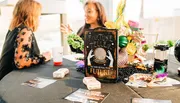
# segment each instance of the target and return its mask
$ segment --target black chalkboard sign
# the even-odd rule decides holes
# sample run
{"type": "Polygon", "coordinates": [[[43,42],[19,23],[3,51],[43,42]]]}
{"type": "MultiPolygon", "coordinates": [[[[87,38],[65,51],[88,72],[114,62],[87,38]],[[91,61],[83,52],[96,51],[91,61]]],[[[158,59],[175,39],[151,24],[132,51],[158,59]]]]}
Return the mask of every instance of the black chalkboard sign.
{"type": "Polygon", "coordinates": [[[118,39],[117,31],[116,29],[112,29],[98,28],[99,29],[90,30],[86,30],[85,33],[85,40],[84,38],[85,44],[84,52],[85,56],[85,76],[93,76],[97,78],[99,80],[103,82],[116,82],[118,77],[117,58],[117,45],[118,39]]]}

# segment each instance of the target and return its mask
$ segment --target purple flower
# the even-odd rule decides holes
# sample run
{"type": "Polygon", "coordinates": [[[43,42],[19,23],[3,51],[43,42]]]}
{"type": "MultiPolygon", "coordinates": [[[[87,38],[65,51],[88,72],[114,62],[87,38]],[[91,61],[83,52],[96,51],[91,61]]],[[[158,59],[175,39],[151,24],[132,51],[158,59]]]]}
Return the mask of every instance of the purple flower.
{"type": "Polygon", "coordinates": [[[84,68],[85,66],[84,61],[78,61],[76,64],[77,68],[84,68]]]}
{"type": "Polygon", "coordinates": [[[156,78],[161,78],[169,76],[168,75],[168,73],[161,73],[163,74],[158,74],[157,73],[156,78]]]}

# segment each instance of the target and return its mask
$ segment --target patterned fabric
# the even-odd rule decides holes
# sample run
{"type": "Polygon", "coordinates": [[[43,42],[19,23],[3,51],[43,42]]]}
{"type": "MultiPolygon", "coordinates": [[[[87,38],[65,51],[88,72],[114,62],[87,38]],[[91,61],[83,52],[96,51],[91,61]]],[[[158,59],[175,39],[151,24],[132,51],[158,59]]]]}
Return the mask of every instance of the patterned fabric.
{"type": "Polygon", "coordinates": [[[25,67],[30,67],[32,65],[37,64],[41,62],[42,62],[42,60],[43,56],[41,55],[37,56],[32,53],[31,54],[32,46],[32,42],[33,42],[35,41],[31,38],[34,36],[31,30],[27,28],[23,28],[18,34],[15,41],[15,47],[14,60],[15,66],[19,69],[21,69],[25,67]]]}
{"type": "Polygon", "coordinates": [[[27,67],[31,67],[29,66],[41,64],[45,62],[45,57],[40,55],[39,47],[38,46],[35,38],[34,35],[31,30],[30,30],[24,25],[19,25],[21,26],[17,27],[13,30],[9,30],[6,35],[2,49],[0,60],[0,80],[6,75],[10,72],[15,69],[21,69],[27,67]]]}

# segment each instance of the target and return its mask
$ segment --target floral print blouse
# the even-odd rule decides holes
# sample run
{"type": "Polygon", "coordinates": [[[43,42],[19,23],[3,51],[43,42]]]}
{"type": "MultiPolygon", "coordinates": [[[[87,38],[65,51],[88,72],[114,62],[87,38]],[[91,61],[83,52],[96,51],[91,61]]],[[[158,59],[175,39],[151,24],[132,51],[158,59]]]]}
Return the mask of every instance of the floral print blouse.
{"type": "Polygon", "coordinates": [[[26,27],[22,29],[18,34],[15,41],[15,45],[14,60],[15,66],[19,69],[21,69],[25,67],[30,67],[32,65],[38,64],[44,62],[45,59],[46,58],[41,55],[36,55],[32,53],[32,47],[33,47],[32,43],[34,42],[33,37],[34,35],[32,31],[26,27]]]}
{"type": "Polygon", "coordinates": [[[0,57],[0,80],[6,75],[15,69],[21,69],[35,65],[38,65],[44,63],[46,58],[44,56],[40,55],[40,51],[38,46],[34,35],[31,29],[30,29],[26,26],[23,24],[17,27],[12,30],[8,30],[7,34],[6,35],[2,49],[2,51],[0,57]]]}

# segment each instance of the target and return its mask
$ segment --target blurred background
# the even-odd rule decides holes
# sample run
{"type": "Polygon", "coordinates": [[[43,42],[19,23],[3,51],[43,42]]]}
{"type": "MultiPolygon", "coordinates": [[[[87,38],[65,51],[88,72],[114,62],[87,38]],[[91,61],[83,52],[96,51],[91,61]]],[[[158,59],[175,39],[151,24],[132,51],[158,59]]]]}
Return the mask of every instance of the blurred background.
{"type": "MultiPolygon", "coordinates": [[[[127,21],[130,20],[137,21],[144,30],[143,29],[144,34],[158,34],[158,41],[173,40],[178,40],[180,37],[179,33],[180,31],[179,26],[180,28],[180,0],[127,0],[127,4],[125,10],[125,18],[127,21]]],[[[83,5],[86,0],[36,0],[38,1],[42,4],[43,8],[42,14],[40,20],[40,25],[37,32],[35,32],[35,35],[38,41],[39,46],[42,52],[49,50],[51,50],[52,47],[57,46],[63,45],[65,48],[65,54],[67,54],[71,53],[66,41],[66,36],[61,35],[60,29],[60,25],[63,23],[66,24],[70,24],[74,31],[76,32],[84,23],[84,14],[83,5]]],[[[9,25],[12,18],[12,12],[15,5],[18,0],[0,0],[0,53],[2,47],[5,36],[8,30],[9,25]]],[[[115,20],[116,14],[116,10],[117,6],[120,1],[121,0],[97,0],[99,1],[104,5],[108,19],[108,20],[112,21],[115,20]]],[[[172,53],[174,52],[169,52],[172,53]]]]}

